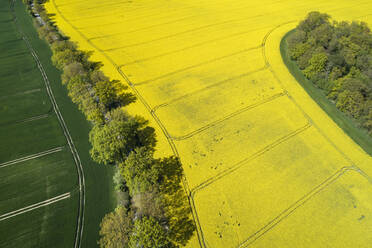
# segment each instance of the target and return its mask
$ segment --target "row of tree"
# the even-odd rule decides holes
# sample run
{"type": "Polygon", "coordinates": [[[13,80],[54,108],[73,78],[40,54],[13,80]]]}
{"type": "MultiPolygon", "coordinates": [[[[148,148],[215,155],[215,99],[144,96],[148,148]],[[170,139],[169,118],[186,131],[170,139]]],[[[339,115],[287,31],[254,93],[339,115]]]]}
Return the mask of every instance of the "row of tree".
{"type": "Polygon", "coordinates": [[[100,226],[100,233],[101,237],[98,243],[101,247],[128,247],[132,248],[175,247],[184,246],[192,236],[195,230],[187,197],[182,187],[183,172],[181,163],[177,157],[155,158],[154,154],[156,142],[155,131],[143,117],[129,115],[125,110],[125,106],[137,100],[119,80],[110,80],[100,69],[103,64],[90,61],[91,52],[80,51],[75,43],[70,41],[60,33],[45,10],[43,5],[47,0],[26,1],[34,15],[39,14],[41,18],[35,21],[39,35],[49,43],[53,52],[52,61],[55,66],[62,71],[62,83],[67,86],[69,96],[93,125],[89,135],[92,148],[90,152],[92,159],[101,164],[115,167],[117,172],[114,177],[115,188],[118,192],[118,206],[115,211],[106,215],[103,219],[100,226]]]}
{"type": "Polygon", "coordinates": [[[291,58],[295,61],[306,77],[318,87],[323,90],[328,98],[335,103],[340,110],[354,118],[363,127],[372,135],[372,34],[366,23],[360,22],[331,22],[329,15],[316,12],[311,12],[297,27],[288,39],[288,47],[291,58]]]}

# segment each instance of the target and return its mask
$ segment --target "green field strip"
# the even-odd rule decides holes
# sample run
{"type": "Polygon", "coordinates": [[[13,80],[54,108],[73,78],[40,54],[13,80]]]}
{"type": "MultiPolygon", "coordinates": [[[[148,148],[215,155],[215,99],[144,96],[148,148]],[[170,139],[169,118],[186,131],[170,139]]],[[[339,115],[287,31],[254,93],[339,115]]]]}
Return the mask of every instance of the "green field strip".
{"type": "Polygon", "coordinates": [[[0,168],[1,172],[0,177],[0,215],[1,215],[50,198],[63,193],[73,191],[77,186],[77,178],[73,164],[71,154],[68,150],[62,151],[9,166],[0,168]]]}
{"type": "Polygon", "coordinates": [[[30,122],[20,123],[0,127],[0,139],[7,142],[0,142],[0,163],[5,162],[54,148],[58,146],[63,146],[67,143],[60,129],[58,121],[54,114],[46,118],[37,120],[30,122]]]}
{"type": "Polygon", "coordinates": [[[69,147],[74,161],[78,179],[79,199],[78,211],[78,215],[75,239],[74,243],[74,247],[77,248],[81,247],[81,243],[83,232],[84,222],[85,196],[85,181],[83,167],[82,163],[67,126],[64,120],[61,112],[54,96],[49,79],[41,61],[40,61],[39,57],[35,51],[29,38],[23,33],[22,28],[18,24],[14,9],[15,0],[10,3],[10,10],[14,17],[14,22],[17,26],[17,30],[22,37],[39,70],[41,74],[51,103],[61,129],[69,147]]]}
{"type": "MultiPolygon", "coordinates": [[[[108,167],[100,166],[92,161],[89,154],[90,145],[89,140],[89,133],[91,125],[67,95],[67,90],[61,83],[61,72],[52,65],[51,60],[52,52],[45,41],[40,40],[36,31],[32,26],[32,22],[33,18],[28,15],[23,4],[17,0],[15,3],[15,12],[17,16],[18,24],[23,27],[23,32],[28,36],[33,48],[38,53],[38,57],[41,62],[43,67],[49,78],[52,89],[61,112],[71,135],[84,167],[84,173],[86,180],[86,202],[85,211],[84,230],[81,247],[96,247],[99,236],[99,225],[105,214],[115,209],[116,203],[112,180],[113,173],[113,169],[108,167]]],[[[67,237],[67,235],[62,233],[68,233],[72,225],[76,226],[76,222],[61,227],[61,226],[50,227],[50,242],[54,239],[58,241],[61,237],[55,237],[54,233],[58,233],[67,237]]],[[[74,201],[75,207],[79,206],[76,201],[80,201],[77,196],[74,201]]],[[[74,239],[76,232],[76,228],[71,235],[74,239]]],[[[61,245],[61,247],[72,247],[72,245],[61,245]]],[[[76,209],[70,211],[77,211],[76,209]]]]}
{"type": "Polygon", "coordinates": [[[2,116],[0,122],[0,126],[3,126],[5,124],[12,124],[12,123],[38,116],[41,116],[52,112],[52,107],[49,100],[48,96],[44,90],[40,91],[36,91],[25,95],[21,95],[21,94],[6,98],[0,98],[0,116],[2,116]]]}
{"type": "Polygon", "coordinates": [[[0,247],[14,248],[25,247],[32,247],[45,248],[56,247],[60,248],[73,247],[75,233],[75,229],[70,227],[75,226],[77,215],[76,207],[78,200],[78,193],[73,193],[70,198],[62,201],[54,202],[54,203],[13,217],[0,222],[0,247]]]}

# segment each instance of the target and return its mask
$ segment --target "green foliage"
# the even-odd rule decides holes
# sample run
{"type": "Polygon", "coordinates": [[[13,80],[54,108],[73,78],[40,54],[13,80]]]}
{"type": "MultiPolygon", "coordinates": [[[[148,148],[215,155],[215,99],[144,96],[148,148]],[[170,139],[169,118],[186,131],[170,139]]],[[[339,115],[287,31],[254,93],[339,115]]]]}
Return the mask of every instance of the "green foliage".
{"type": "Polygon", "coordinates": [[[305,20],[301,21],[297,28],[300,30],[305,31],[303,32],[308,33],[314,30],[318,27],[324,24],[328,24],[329,22],[330,16],[327,14],[325,14],[317,12],[310,12],[306,18],[305,20]]]}
{"type": "Polygon", "coordinates": [[[297,64],[305,76],[309,79],[318,87],[323,90],[327,97],[334,101],[339,109],[354,118],[371,133],[372,129],[369,116],[372,99],[372,33],[366,24],[362,22],[330,22],[330,17],[326,14],[322,14],[318,12],[311,12],[305,20],[301,21],[296,30],[290,36],[287,41],[290,56],[297,64]]]}
{"type": "Polygon", "coordinates": [[[114,187],[116,191],[125,191],[126,187],[126,183],[122,175],[121,174],[120,170],[116,169],[116,171],[113,177],[114,187]]]}
{"type": "Polygon", "coordinates": [[[113,105],[116,99],[116,92],[114,88],[110,82],[106,81],[100,81],[95,84],[94,89],[97,96],[102,104],[107,107],[113,105]]]}
{"type": "Polygon", "coordinates": [[[149,191],[154,188],[158,185],[161,173],[161,166],[160,161],[153,158],[153,153],[145,147],[141,147],[136,149],[130,153],[128,157],[124,163],[120,164],[120,170],[122,175],[125,180],[131,194],[134,195],[139,193],[143,193],[149,191]]]}
{"type": "Polygon", "coordinates": [[[324,72],[325,66],[328,60],[328,59],[327,55],[323,53],[318,53],[320,54],[314,54],[312,57],[309,61],[309,66],[305,68],[304,73],[307,78],[311,79],[315,78],[315,76],[321,74],[319,73],[324,72]]]}
{"type": "Polygon", "coordinates": [[[297,43],[299,44],[295,44],[293,49],[291,51],[291,58],[294,59],[298,59],[306,53],[311,47],[311,45],[307,43],[297,43]]]}
{"type": "Polygon", "coordinates": [[[65,50],[55,52],[52,56],[52,61],[53,63],[58,69],[63,70],[65,65],[71,64],[72,63],[78,61],[80,62],[78,58],[79,54],[74,51],[69,49],[65,49],[65,50]]]}
{"type": "Polygon", "coordinates": [[[61,41],[57,41],[52,44],[51,45],[52,52],[55,53],[60,52],[66,50],[71,50],[73,51],[77,49],[77,48],[76,44],[68,40],[59,40],[61,41]]]}
{"type": "Polygon", "coordinates": [[[132,207],[136,213],[136,215],[142,218],[142,217],[147,216],[151,216],[163,223],[167,221],[164,212],[162,200],[162,196],[155,190],[146,192],[143,193],[139,193],[133,196],[132,201],[132,207]]]}
{"type": "Polygon", "coordinates": [[[92,158],[98,163],[109,164],[119,163],[124,161],[131,151],[138,147],[145,146],[152,150],[155,145],[155,133],[153,128],[146,125],[149,123],[142,118],[130,116],[119,108],[110,112],[108,116],[108,122],[104,125],[95,125],[90,133],[90,141],[92,145],[91,154],[92,158]]]}
{"type": "Polygon", "coordinates": [[[69,83],[72,78],[77,77],[86,77],[87,75],[87,73],[82,64],[78,62],[74,62],[64,67],[63,73],[61,77],[62,79],[62,84],[65,84],[69,83]]]}
{"type": "Polygon", "coordinates": [[[130,192],[133,197],[133,205],[137,208],[136,212],[145,215],[152,216],[160,220],[165,219],[169,230],[169,238],[174,244],[185,245],[192,236],[195,230],[194,222],[191,217],[191,212],[187,198],[181,184],[183,175],[182,165],[177,157],[170,157],[159,159],[153,158],[153,152],[149,151],[144,148],[139,148],[132,152],[124,163],[120,164],[120,170],[125,180],[130,192]]]}
{"type": "Polygon", "coordinates": [[[129,248],[137,248],[139,247],[144,248],[168,248],[173,247],[167,236],[167,234],[163,228],[154,218],[150,217],[144,217],[135,221],[132,235],[130,237],[129,248]]]}
{"type": "Polygon", "coordinates": [[[120,248],[133,247],[128,245],[129,243],[133,227],[133,223],[132,221],[134,217],[133,212],[127,210],[125,207],[120,206],[115,209],[115,211],[105,215],[100,225],[100,231],[99,233],[101,237],[98,243],[101,248],[120,248]]]}
{"type": "Polygon", "coordinates": [[[135,101],[135,98],[133,94],[125,92],[126,88],[120,81],[116,80],[111,80],[113,81],[99,81],[95,84],[94,88],[96,96],[99,98],[100,103],[104,105],[106,109],[111,110],[111,109],[116,108],[120,106],[125,106],[135,101]]]}
{"type": "Polygon", "coordinates": [[[337,103],[336,105],[341,111],[350,113],[354,118],[359,118],[362,112],[363,104],[363,97],[360,92],[356,91],[344,90],[338,96],[337,103]]]}

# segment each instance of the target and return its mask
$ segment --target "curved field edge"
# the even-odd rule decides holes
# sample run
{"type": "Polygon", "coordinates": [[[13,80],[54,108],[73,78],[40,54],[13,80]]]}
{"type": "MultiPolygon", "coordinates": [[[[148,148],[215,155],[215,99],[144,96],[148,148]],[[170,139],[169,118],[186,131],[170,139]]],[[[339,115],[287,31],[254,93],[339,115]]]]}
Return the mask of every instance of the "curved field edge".
{"type": "Polygon", "coordinates": [[[51,60],[52,52],[47,43],[43,40],[39,39],[37,32],[32,23],[32,17],[26,12],[26,6],[19,0],[15,0],[15,14],[20,25],[24,27],[23,30],[29,39],[29,41],[36,52],[50,81],[51,87],[63,117],[69,129],[72,139],[77,150],[84,168],[85,185],[86,189],[85,193],[86,201],[85,199],[84,221],[83,232],[81,241],[81,247],[95,247],[99,238],[99,225],[104,215],[114,209],[116,205],[116,200],[113,187],[112,177],[114,172],[112,168],[101,166],[91,160],[89,152],[91,146],[89,142],[88,135],[92,125],[86,120],[84,115],[80,112],[75,104],[68,97],[66,88],[61,84],[61,73],[57,68],[53,66],[51,60]]]}
{"type": "Polygon", "coordinates": [[[297,81],[305,90],[309,95],[332,119],[346,134],[350,137],[367,153],[372,156],[372,139],[366,131],[358,127],[354,120],[347,116],[342,112],[331,102],[327,99],[323,92],[319,89],[310,81],[305,77],[294,61],[291,60],[288,51],[287,38],[296,30],[294,29],[285,34],[280,43],[280,52],[284,63],[287,67],[289,71],[292,75],[297,81]]]}
{"type": "Polygon", "coordinates": [[[267,60],[279,81],[280,81],[291,96],[300,106],[303,111],[309,116],[313,125],[328,141],[331,144],[348,160],[351,165],[355,165],[366,172],[369,176],[372,172],[372,157],[365,151],[349,136],[345,132],[342,128],[338,126],[336,122],[328,115],[299,83],[286,66],[281,55],[280,46],[282,39],[288,32],[296,27],[299,20],[294,20],[296,21],[282,26],[278,28],[271,34],[266,43],[266,52],[267,60]]]}

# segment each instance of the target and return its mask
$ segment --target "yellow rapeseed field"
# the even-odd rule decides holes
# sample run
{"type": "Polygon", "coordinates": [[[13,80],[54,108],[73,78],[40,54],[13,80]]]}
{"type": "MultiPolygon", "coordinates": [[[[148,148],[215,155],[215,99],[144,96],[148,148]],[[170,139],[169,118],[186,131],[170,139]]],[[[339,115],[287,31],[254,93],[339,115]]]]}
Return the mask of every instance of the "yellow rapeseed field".
{"type": "Polygon", "coordinates": [[[371,247],[372,237],[372,159],[357,146],[313,101],[289,73],[282,61],[279,48],[281,38],[311,11],[327,12],[336,20],[362,20],[372,25],[372,1],[360,0],[259,0],[145,0],[50,0],[46,9],[55,15],[55,21],[62,31],[78,43],[81,49],[95,51],[93,59],[104,63],[104,71],[109,76],[129,84],[138,97],[137,103],[131,105],[128,111],[148,118],[156,129],[159,141],[157,155],[162,156],[174,154],[181,157],[186,177],[185,186],[189,194],[198,231],[187,247],[227,248],[232,247],[292,248],[298,247],[371,247]]]}

